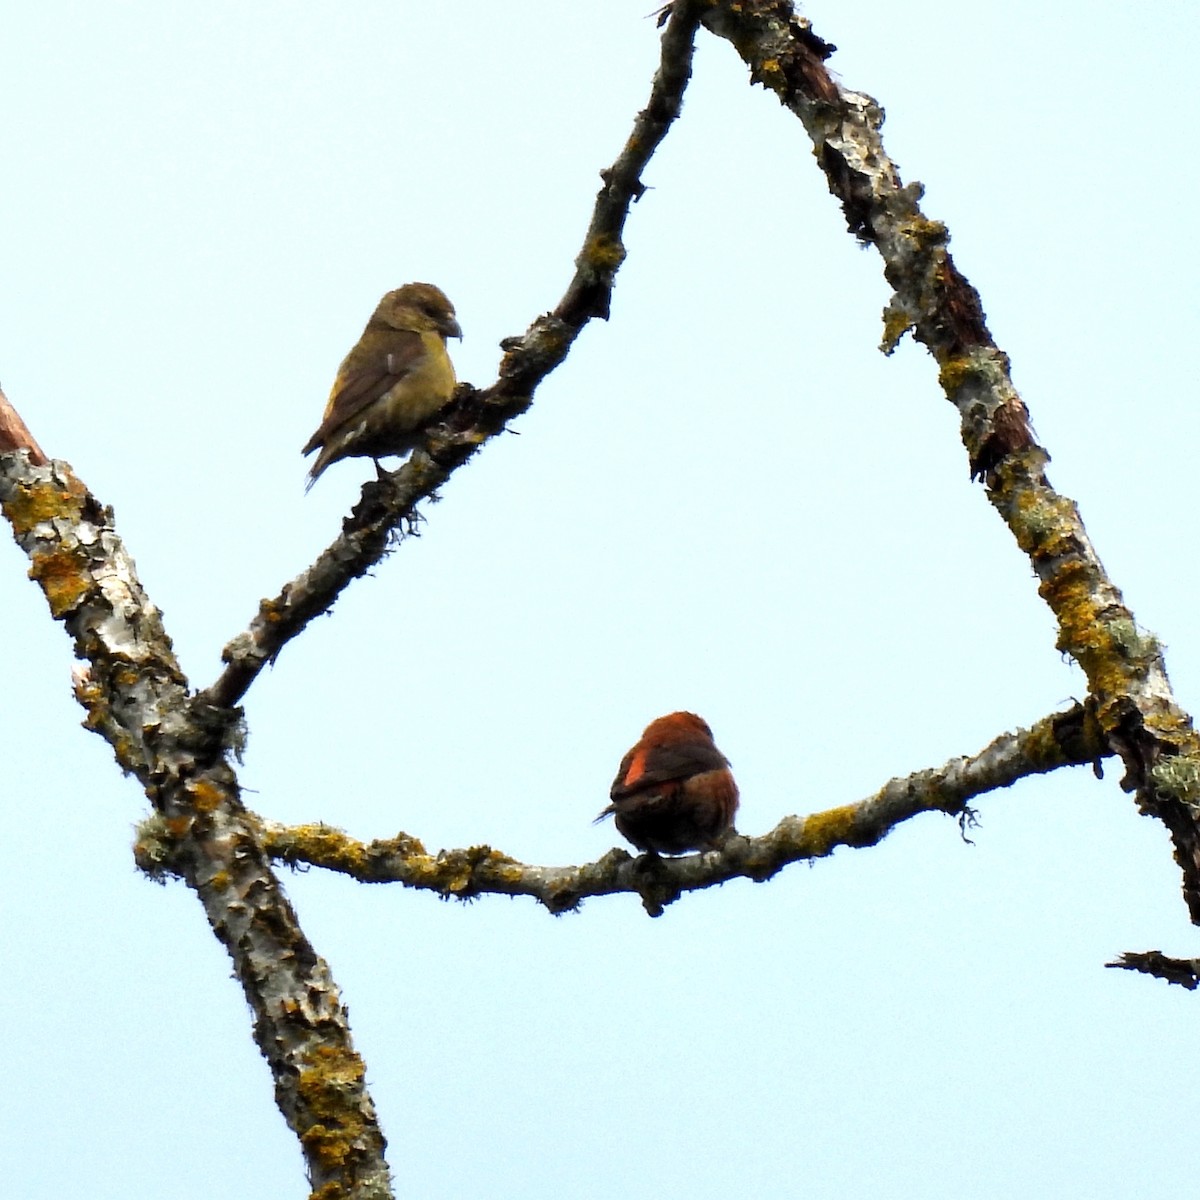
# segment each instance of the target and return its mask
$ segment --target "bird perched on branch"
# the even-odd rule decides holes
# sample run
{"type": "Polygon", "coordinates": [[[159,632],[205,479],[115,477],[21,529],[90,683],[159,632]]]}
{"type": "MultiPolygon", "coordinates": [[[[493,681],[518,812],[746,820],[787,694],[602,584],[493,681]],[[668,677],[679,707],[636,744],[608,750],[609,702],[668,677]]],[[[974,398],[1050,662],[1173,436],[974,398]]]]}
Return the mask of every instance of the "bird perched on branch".
{"type": "Polygon", "coordinates": [[[618,831],[640,851],[658,854],[676,854],[716,847],[732,829],[739,794],[728,761],[715,746],[710,728],[704,720],[691,712],[675,712],[650,722],[639,741],[624,757],[610,791],[611,803],[596,817],[597,822],[612,813],[618,831]]]}
{"type": "Polygon", "coordinates": [[[426,283],[409,283],[383,296],[360,338],[339,366],[321,424],[301,451],[305,455],[321,450],[309,473],[308,489],[330,464],[348,456],[370,456],[378,463],[379,456],[408,453],[414,446],[424,425],[452,399],[457,380],[446,347],[446,339],[463,337],[453,305],[439,288],[426,283]]]}

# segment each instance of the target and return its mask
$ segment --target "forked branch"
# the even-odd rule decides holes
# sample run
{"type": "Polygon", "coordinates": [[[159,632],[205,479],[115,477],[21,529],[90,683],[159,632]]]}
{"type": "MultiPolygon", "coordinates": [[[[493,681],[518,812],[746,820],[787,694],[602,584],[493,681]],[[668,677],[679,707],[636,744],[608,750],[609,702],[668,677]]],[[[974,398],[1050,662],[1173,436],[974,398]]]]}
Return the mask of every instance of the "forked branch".
{"type": "Polygon", "coordinates": [[[554,310],[536,318],[523,335],[506,340],[497,380],[483,391],[462,384],[446,423],[429,430],[424,443],[396,473],[364,486],[361,499],[339,535],[312,566],[284,586],[276,597],[264,600],[248,628],[224,648],[225,670],[204,694],[206,701],[221,708],[237,704],[265,665],[315,617],[329,610],[345,587],[380,561],[404,524],[415,519],[416,505],[429,497],[464,463],[531,406],[534,392],[545,377],[564,360],[583,328],[595,317],[608,318],[615,276],[626,255],[621,235],[632,204],[644,193],[640,176],[680,111],[690,73],[701,3],[685,0],[675,5],[662,36],[661,59],[646,108],[639,113],[623,149],[611,166],[601,171],[602,183],[569,286],[554,310]]]}
{"type": "Polygon", "coordinates": [[[958,408],[972,475],[984,480],[990,499],[1029,559],[1040,582],[1039,591],[1058,621],[1057,649],[1071,655],[1084,670],[1105,740],[1125,765],[1124,788],[1135,792],[1140,811],[1158,817],[1170,831],[1190,919],[1200,924],[1200,745],[1190,717],[1173,698],[1159,641],[1139,627],[1090,542],[1075,503],[1053,489],[1044,471],[1050,455],[1035,440],[1026,407],[1011,382],[1008,358],[988,332],[979,295],[952,262],[947,227],[921,213],[921,184],[904,185],[881,140],[883,113],[872,97],[839,87],[822,65],[832,50],[786,0],[709,3],[702,21],[712,32],[729,40],[749,67],[752,79],[770,90],[803,122],[832,192],[841,202],[851,233],[879,251],[893,296],[885,313],[883,347],[889,353],[908,331],[934,355],[945,396],[958,408]]]}
{"type": "MultiPolygon", "coordinates": [[[[943,812],[967,823],[972,815],[967,803],[976,797],[1066,765],[1097,764],[1107,752],[1090,706],[1076,704],[1066,711],[1045,717],[1030,728],[1002,735],[974,756],[953,759],[939,768],[892,780],[865,800],[804,817],[786,816],[772,831],[757,837],[732,836],[719,851],[672,859],[634,858],[619,848],[593,863],[569,867],[543,867],[522,863],[486,846],[429,853],[418,839],[405,834],[364,843],[322,823],[293,827],[263,820],[260,826],[261,843],[276,861],[324,867],[366,882],[397,882],[448,898],[469,899],[486,894],[530,896],[556,914],[573,909],[588,897],[635,891],[652,917],[685,893],[741,877],[763,882],[790,864],[827,856],[840,846],[866,847],[877,843],[899,824],[925,812],[943,812]]],[[[151,874],[171,873],[171,849],[158,818],[143,823],[137,845],[138,863],[151,874]]]]}

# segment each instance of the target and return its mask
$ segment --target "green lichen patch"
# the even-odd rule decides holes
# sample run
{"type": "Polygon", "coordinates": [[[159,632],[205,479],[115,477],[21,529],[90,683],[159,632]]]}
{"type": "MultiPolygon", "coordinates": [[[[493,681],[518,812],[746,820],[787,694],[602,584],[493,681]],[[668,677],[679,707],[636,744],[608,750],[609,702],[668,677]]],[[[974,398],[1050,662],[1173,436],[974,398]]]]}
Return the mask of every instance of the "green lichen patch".
{"type": "Polygon", "coordinates": [[[1120,617],[1106,622],[1106,627],[1114,645],[1126,659],[1144,659],[1156,655],[1159,649],[1157,639],[1150,633],[1140,629],[1132,618],[1120,617]]]}
{"type": "Polygon", "coordinates": [[[1151,769],[1150,775],[1160,799],[1172,799],[1180,801],[1194,809],[1200,806],[1200,762],[1195,757],[1180,755],[1163,756],[1151,769]]]}

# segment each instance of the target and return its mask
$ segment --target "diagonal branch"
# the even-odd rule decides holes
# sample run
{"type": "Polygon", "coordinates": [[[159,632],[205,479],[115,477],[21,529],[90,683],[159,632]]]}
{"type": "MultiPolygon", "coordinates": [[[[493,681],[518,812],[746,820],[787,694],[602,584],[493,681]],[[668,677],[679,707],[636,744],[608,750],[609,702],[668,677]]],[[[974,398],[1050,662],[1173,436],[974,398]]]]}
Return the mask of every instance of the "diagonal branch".
{"type": "Polygon", "coordinates": [[[1108,746],[1124,760],[1126,790],[1136,791],[1139,809],[1160,819],[1170,831],[1191,919],[1200,924],[1200,743],[1189,716],[1173,698],[1159,641],[1140,629],[1096,554],[1073,501],[1054,490],[1044,472],[1050,455],[1035,441],[1027,410],[1011,381],[1008,358],[988,332],[980,299],[947,252],[948,230],[920,211],[921,184],[905,185],[881,143],[882,111],[870,96],[839,88],[822,65],[835,48],[821,40],[787,0],[711,0],[703,19],[708,30],[732,42],[757,82],[770,89],[804,124],[832,192],[841,202],[850,229],[861,242],[877,247],[894,294],[885,313],[884,349],[889,353],[907,331],[930,350],[939,367],[939,383],[958,410],[973,477],[984,479],[990,499],[1029,558],[1040,583],[1039,591],[1058,621],[1057,649],[1070,654],[1083,667],[1108,746]]]}
{"type": "Polygon", "coordinates": [[[264,666],[314,618],[329,610],[345,587],[382,559],[403,524],[414,522],[416,505],[429,497],[481,448],[531,406],[534,392],[545,377],[565,359],[576,338],[593,317],[608,318],[615,276],[626,255],[621,237],[631,204],[645,192],[639,177],[678,114],[690,74],[700,2],[683,0],[674,7],[662,37],[661,60],[646,108],[639,113],[623,149],[611,167],[600,172],[603,181],[569,287],[554,310],[535,319],[523,336],[507,339],[497,381],[483,391],[461,385],[448,423],[428,431],[423,445],[396,473],[367,484],[342,533],[311,566],[283,588],[277,597],[263,600],[248,629],[233,639],[222,652],[227,667],[203,695],[215,707],[237,705],[264,666]]]}
{"type": "Polygon", "coordinates": [[[508,342],[498,381],[483,393],[463,386],[455,412],[401,471],[367,488],[336,542],[274,601],[265,601],[252,627],[225,650],[229,668],[206,694],[192,698],[157,611],[146,595],[106,511],[63,463],[48,463],[20,419],[0,403],[0,453],[0,480],[0,502],[57,619],[64,620],[86,665],[76,671],[76,695],[88,713],[86,724],[108,739],[122,768],[138,777],[153,805],[170,867],[198,893],[214,931],[229,952],[255,1018],[254,1036],[273,1073],[278,1106],[302,1143],[314,1193],[363,1197],[391,1195],[382,1137],[336,986],[325,963],[307,941],[262,849],[251,816],[244,809],[230,758],[241,740],[240,715],[233,707],[264,665],[310,620],[330,607],[343,587],[381,558],[402,522],[414,520],[415,506],[530,404],[537,383],[565,357],[576,336],[593,316],[607,317],[613,281],[625,254],[620,236],[631,204],[642,192],[639,175],[679,111],[690,68],[698,17],[692,0],[679,6],[663,36],[662,62],[646,110],[639,115],[626,147],[607,173],[571,283],[555,311],[537,319],[523,337],[508,342]]]}
{"type": "Polygon", "coordinates": [[[302,1144],[314,1192],[357,1198],[389,1196],[384,1142],[364,1080],[364,1065],[352,1045],[346,1013],[328,968],[306,938],[256,836],[229,759],[241,740],[237,714],[195,703],[162,624],[105,509],[62,461],[38,467],[25,451],[0,456],[0,504],[56,619],[63,621],[83,662],[75,671],[75,695],[88,714],[84,724],[110,742],[120,766],[141,782],[171,843],[176,871],[198,895],[215,934],[226,948],[254,1016],[254,1036],[273,1074],[277,1105],[302,1144]]]}
{"type": "MultiPolygon", "coordinates": [[[[331,827],[318,824],[292,827],[257,818],[260,840],[271,857],[293,865],[303,863],[338,871],[365,882],[394,882],[462,900],[485,894],[530,896],[556,914],[573,909],[590,896],[637,892],[653,917],[684,893],[743,877],[763,882],[791,863],[827,856],[838,846],[873,846],[899,824],[922,813],[936,811],[969,819],[968,801],[976,796],[1067,765],[1096,764],[1108,752],[1090,706],[1077,704],[1065,712],[1044,717],[1030,728],[1002,735],[974,756],[956,758],[937,768],[892,781],[863,801],[804,817],[788,816],[764,836],[731,838],[721,850],[674,859],[634,858],[616,848],[596,862],[576,867],[543,867],[522,863],[486,846],[429,854],[418,839],[405,835],[363,843],[331,827]]],[[[157,875],[175,872],[174,855],[161,818],[152,818],[141,826],[135,851],[141,868],[157,875]]]]}

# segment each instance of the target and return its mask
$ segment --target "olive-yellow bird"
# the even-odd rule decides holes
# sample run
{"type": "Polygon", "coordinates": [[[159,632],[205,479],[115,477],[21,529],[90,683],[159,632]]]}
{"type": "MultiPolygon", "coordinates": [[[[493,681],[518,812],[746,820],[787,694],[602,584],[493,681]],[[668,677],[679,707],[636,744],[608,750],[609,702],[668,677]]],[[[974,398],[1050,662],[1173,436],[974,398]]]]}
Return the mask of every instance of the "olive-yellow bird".
{"type": "Polygon", "coordinates": [[[321,450],[309,473],[308,489],[331,463],[350,456],[369,456],[377,461],[383,455],[408,453],[417,443],[422,428],[452,399],[457,379],[445,345],[448,337],[463,337],[453,305],[438,287],[425,283],[409,283],[383,296],[358,341],[341,363],[320,425],[304,447],[303,455],[321,450]]]}

